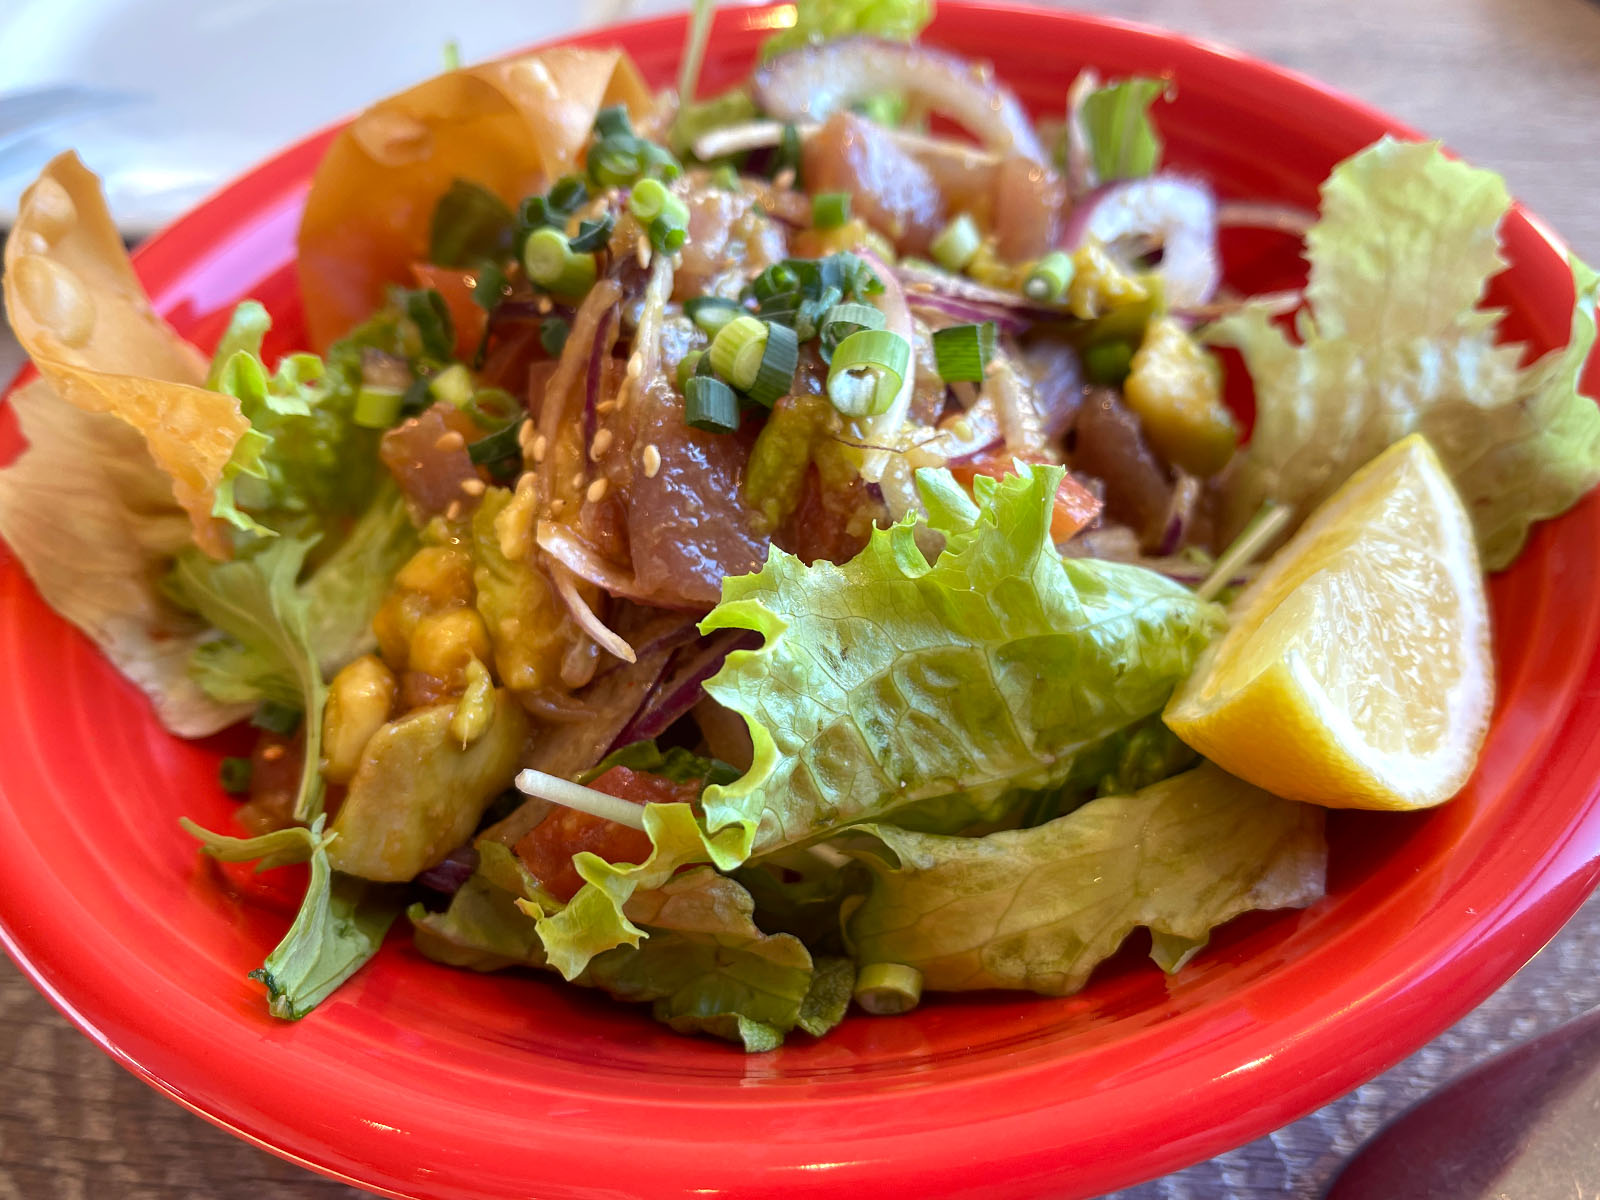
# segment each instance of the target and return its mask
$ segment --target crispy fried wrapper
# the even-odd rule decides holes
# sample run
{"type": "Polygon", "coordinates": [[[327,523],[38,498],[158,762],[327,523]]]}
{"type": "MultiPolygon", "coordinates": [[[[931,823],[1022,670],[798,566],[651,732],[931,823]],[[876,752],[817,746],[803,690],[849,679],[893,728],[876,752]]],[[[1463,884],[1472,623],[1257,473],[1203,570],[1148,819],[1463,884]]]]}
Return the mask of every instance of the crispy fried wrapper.
{"type": "Polygon", "coordinates": [[[5,248],[4,292],[10,321],[18,339],[57,396],[83,412],[110,414],[138,431],[155,466],[170,480],[171,493],[190,519],[194,541],[214,557],[225,557],[228,548],[219,523],[211,515],[217,486],[235,445],[248,426],[235,398],[203,388],[206,360],[153,311],[109,214],[97,178],[70,151],[55,158],[22,197],[18,219],[5,248]]]}
{"type": "Polygon", "coordinates": [[[314,349],[320,352],[383,304],[386,286],[411,281],[411,265],[425,258],[435,202],[457,178],[472,181],[497,194],[511,206],[576,167],[599,109],[621,102],[637,115],[645,113],[651,99],[631,61],[619,51],[560,47],[447,73],[371,106],[335,138],[315,175],[299,234],[299,270],[306,321],[314,349]]]}

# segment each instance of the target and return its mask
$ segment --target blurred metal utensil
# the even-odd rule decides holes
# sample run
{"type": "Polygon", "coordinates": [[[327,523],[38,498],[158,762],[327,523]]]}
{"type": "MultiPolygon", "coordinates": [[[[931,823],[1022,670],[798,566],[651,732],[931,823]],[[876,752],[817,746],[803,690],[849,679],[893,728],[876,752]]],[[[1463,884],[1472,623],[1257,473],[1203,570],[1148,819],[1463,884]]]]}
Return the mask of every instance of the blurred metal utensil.
{"type": "Polygon", "coordinates": [[[1600,1010],[1595,1010],[1494,1057],[1428,1097],[1380,1131],[1344,1166],[1323,1200],[1582,1200],[1600,1195],[1600,1121],[1600,1010]]]}

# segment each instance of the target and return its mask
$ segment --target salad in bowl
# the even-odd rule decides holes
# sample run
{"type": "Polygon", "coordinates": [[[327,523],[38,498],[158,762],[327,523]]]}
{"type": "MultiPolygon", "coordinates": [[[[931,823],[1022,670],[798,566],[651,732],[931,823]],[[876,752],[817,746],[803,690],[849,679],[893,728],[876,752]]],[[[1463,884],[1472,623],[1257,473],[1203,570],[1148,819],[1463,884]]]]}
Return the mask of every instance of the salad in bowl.
{"type": "Polygon", "coordinates": [[[304,901],[282,941],[253,972],[275,1016],[303,1018],[370,959],[398,924],[426,957],[465,970],[529,969],[651,1008],[670,1027],[769,1051],[789,1037],[823,1037],[849,1013],[904,1014],[935,993],[998,989],[1068,995],[1140,928],[1159,967],[1181,971],[1219,926],[1247,911],[1312,905],[1325,891],[1327,807],[1417,809],[1448,801],[1472,773],[1495,690],[1483,575],[1513,562],[1534,522],[1563,513],[1600,480],[1600,412],[1576,385],[1594,336],[1595,275],[1576,260],[1570,344],[1528,364],[1481,304],[1510,202],[1501,181],[1428,145],[1382,140],[1334,169],[1317,212],[1218,199],[1205,180],[1164,168],[1158,117],[1172,80],[1078,74],[1053,120],[1033,119],[994,68],[917,42],[927,5],[802,5],[736,88],[697,96],[709,6],[692,20],[678,88],[652,93],[622,52],[560,47],[446,73],[372,107],[333,136],[306,198],[297,244],[308,348],[266,361],[267,310],[244,302],[207,355],[153,314],[88,169],[66,154],[29,190],[6,250],[6,306],[39,375],[12,396],[29,448],[0,473],[0,531],[51,606],[90,635],[183,738],[251,722],[253,752],[221,762],[219,785],[239,797],[237,829],[186,827],[214,859],[303,875],[304,901]],[[1218,232],[1242,225],[1305,241],[1305,286],[1248,296],[1224,285],[1218,232]]]}

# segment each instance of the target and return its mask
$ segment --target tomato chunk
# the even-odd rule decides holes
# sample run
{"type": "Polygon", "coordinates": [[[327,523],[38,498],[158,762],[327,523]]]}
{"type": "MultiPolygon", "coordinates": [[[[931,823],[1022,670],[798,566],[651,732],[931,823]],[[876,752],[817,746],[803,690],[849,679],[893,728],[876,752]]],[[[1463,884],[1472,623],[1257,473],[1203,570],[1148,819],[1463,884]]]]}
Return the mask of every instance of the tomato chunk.
{"type": "MultiPolygon", "coordinates": [[[[652,849],[647,835],[630,827],[572,809],[558,808],[515,844],[515,852],[547,891],[563,902],[569,901],[584,883],[571,860],[579,851],[589,851],[611,862],[643,862],[652,849]]],[[[607,771],[588,785],[596,790],[637,804],[691,802],[699,797],[699,785],[693,781],[677,783],[662,776],[618,766],[607,771]]]]}
{"type": "MultiPolygon", "coordinates": [[[[1052,539],[1058,543],[1066,541],[1093,521],[1102,508],[1102,501],[1069,472],[1063,479],[1057,491],[1051,527],[1052,539]]],[[[988,451],[964,463],[950,467],[953,478],[970,489],[974,479],[980,475],[996,479],[1015,473],[1013,461],[1020,457],[1027,461],[1044,462],[1024,455],[1014,455],[1001,448],[988,451]]]]}
{"type": "Polygon", "coordinates": [[[446,268],[423,262],[412,263],[412,273],[420,287],[434,289],[439,293],[450,315],[455,336],[455,352],[458,359],[470,361],[477,350],[487,323],[487,311],[473,299],[477,281],[475,273],[454,268],[446,268]]]}

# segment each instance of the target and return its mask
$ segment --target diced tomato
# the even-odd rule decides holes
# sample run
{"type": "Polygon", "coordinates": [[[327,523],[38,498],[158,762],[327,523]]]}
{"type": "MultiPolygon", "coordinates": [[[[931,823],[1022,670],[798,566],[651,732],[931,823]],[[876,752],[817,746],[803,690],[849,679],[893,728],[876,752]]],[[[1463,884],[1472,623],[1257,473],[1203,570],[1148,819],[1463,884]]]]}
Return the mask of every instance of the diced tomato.
{"type": "Polygon", "coordinates": [[[420,287],[434,289],[440,294],[451,317],[456,340],[456,358],[470,360],[475,353],[483,336],[488,313],[473,299],[477,282],[475,273],[454,268],[446,268],[423,262],[412,263],[412,273],[420,287]]]}
{"type": "MultiPolygon", "coordinates": [[[[590,851],[611,862],[642,863],[652,850],[649,837],[641,831],[576,810],[563,807],[553,812],[516,844],[515,851],[546,890],[563,902],[570,900],[584,884],[571,860],[580,851],[590,851]]],[[[696,782],[676,783],[662,776],[617,765],[588,785],[599,791],[637,804],[691,802],[697,798],[700,790],[696,782]]]]}
{"type": "MultiPolygon", "coordinates": [[[[1052,539],[1058,543],[1065,542],[1095,519],[1102,506],[1102,501],[1069,472],[1063,479],[1056,496],[1051,528],[1052,539]]],[[[980,475],[997,479],[1014,473],[1014,459],[1043,462],[1025,455],[1014,455],[1002,449],[990,451],[962,464],[951,466],[950,470],[955,479],[970,489],[974,479],[980,475]]]]}

